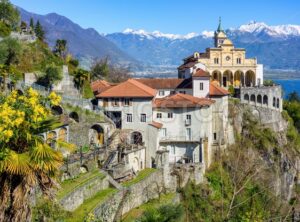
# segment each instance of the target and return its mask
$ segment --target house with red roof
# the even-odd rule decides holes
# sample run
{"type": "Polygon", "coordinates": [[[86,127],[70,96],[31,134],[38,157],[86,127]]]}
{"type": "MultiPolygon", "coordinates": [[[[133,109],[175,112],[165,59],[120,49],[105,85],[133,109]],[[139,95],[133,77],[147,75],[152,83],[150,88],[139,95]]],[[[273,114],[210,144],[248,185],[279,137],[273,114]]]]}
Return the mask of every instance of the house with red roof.
{"type": "Polygon", "coordinates": [[[227,125],[228,107],[228,96],[229,94],[227,90],[210,81],[210,74],[199,67],[190,78],[175,78],[171,79],[165,78],[142,78],[132,79],[113,85],[102,81],[95,82],[91,85],[98,101],[98,105],[110,119],[112,119],[116,126],[121,131],[129,131],[133,133],[128,143],[143,146],[143,158],[140,151],[134,152],[137,154],[132,154],[126,158],[133,160],[128,163],[134,171],[138,171],[148,167],[153,167],[156,163],[156,152],[164,150],[169,152],[169,162],[174,163],[194,163],[203,164],[204,167],[208,167],[212,160],[213,153],[217,146],[224,144],[226,140],[225,129],[227,125]]]}

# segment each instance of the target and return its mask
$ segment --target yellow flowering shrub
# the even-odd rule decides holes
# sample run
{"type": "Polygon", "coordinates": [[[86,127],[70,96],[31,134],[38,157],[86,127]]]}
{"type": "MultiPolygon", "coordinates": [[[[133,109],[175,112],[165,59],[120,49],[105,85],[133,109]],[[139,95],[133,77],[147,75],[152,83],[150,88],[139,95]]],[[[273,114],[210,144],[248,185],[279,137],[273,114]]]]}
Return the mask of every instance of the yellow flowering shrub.
{"type": "Polygon", "coordinates": [[[0,142],[7,142],[17,134],[21,131],[25,129],[29,129],[33,126],[38,124],[48,118],[51,112],[46,106],[47,102],[51,105],[58,105],[61,99],[60,97],[53,92],[46,98],[42,98],[36,91],[31,88],[29,88],[23,95],[19,95],[17,91],[13,91],[10,95],[1,98],[0,103],[0,142]]]}

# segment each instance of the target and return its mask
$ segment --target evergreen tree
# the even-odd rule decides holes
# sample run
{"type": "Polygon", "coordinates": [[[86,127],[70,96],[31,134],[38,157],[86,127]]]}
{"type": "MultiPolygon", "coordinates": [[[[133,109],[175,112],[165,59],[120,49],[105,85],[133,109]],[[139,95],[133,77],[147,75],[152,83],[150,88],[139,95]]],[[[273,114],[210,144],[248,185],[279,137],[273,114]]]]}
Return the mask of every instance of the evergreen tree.
{"type": "Polygon", "coordinates": [[[31,30],[29,31],[33,32],[34,30],[34,22],[32,16],[30,19],[30,28],[31,30]]]}
{"type": "Polygon", "coordinates": [[[44,32],[43,28],[40,23],[39,20],[38,20],[35,27],[35,33],[37,37],[40,41],[44,41],[45,32],[44,32]]]}

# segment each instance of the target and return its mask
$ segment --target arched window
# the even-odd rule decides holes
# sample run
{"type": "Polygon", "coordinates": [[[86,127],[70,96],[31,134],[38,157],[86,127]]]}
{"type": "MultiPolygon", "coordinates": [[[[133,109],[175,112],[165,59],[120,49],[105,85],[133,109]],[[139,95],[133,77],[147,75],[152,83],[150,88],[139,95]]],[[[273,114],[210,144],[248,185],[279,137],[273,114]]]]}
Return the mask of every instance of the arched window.
{"type": "Polygon", "coordinates": [[[90,144],[95,144],[99,146],[104,144],[104,131],[102,127],[98,124],[96,124],[92,126],[89,131],[89,140],[90,144]]]}
{"type": "Polygon", "coordinates": [[[263,104],[262,103],[262,97],[263,96],[259,95],[257,97],[257,103],[263,104]]]}
{"type": "Polygon", "coordinates": [[[50,131],[52,132],[47,133],[47,138],[46,142],[50,147],[55,148],[56,141],[57,137],[57,133],[54,131],[50,131]]]}
{"type": "Polygon", "coordinates": [[[276,99],[277,98],[273,97],[273,107],[276,107],[276,99]]]}
{"type": "Polygon", "coordinates": [[[250,98],[250,101],[255,103],[256,99],[255,95],[253,93],[250,98]]]}
{"type": "Polygon", "coordinates": [[[51,109],[53,115],[62,115],[63,113],[63,108],[60,106],[52,106],[51,109]]]}
{"type": "Polygon", "coordinates": [[[280,101],[278,97],[277,99],[277,108],[281,107],[280,106],[280,101]]]}
{"type": "Polygon", "coordinates": [[[249,95],[247,94],[244,95],[244,100],[249,101],[249,95]]]}
{"type": "Polygon", "coordinates": [[[59,132],[58,139],[61,141],[67,141],[67,129],[64,127],[60,129],[59,132]]]}
{"type": "Polygon", "coordinates": [[[264,105],[268,105],[268,99],[267,95],[264,95],[263,98],[263,103],[264,105]]]}
{"type": "Polygon", "coordinates": [[[79,122],[79,116],[77,112],[71,112],[69,115],[69,117],[77,122],[79,122]]]}

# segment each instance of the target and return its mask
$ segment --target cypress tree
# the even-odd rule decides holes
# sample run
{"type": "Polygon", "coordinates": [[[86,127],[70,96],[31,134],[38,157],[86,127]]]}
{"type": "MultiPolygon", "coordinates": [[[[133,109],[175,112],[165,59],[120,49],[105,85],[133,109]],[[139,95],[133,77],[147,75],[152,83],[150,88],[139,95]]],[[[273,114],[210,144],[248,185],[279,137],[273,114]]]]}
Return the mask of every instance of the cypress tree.
{"type": "Polygon", "coordinates": [[[39,21],[37,21],[35,28],[35,33],[38,39],[42,41],[44,41],[44,37],[45,33],[42,26],[41,25],[39,21]]]}

